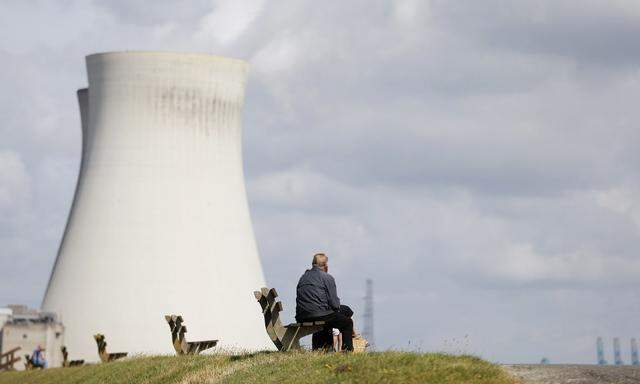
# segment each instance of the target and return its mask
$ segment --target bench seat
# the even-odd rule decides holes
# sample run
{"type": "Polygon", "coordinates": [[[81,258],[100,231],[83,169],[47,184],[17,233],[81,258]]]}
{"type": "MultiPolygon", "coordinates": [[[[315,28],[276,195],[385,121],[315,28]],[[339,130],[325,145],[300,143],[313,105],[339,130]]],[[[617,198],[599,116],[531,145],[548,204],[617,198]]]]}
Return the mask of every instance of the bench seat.
{"type": "Polygon", "coordinates": [[[301,327],[320,326],[324,326],[326,322],[324,321],[316,321],[312,322],[294,323],[293,323],[286,325],[285,328],[297,328],[301,327]]]}

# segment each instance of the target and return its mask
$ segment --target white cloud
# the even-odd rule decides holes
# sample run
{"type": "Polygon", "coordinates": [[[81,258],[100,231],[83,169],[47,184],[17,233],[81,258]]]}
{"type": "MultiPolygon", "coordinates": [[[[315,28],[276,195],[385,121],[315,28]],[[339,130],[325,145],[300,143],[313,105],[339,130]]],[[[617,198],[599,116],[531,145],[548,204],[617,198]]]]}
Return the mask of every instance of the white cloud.
{"type": "Polygon", "coordinates": [[[207,40],[211,39],[221,45],[228,45],[232,43],[240,37],[245,32],[260,13],[264,4],[264,0],[219,0],[214,3],[214,9],[202,19],[198,36],[201,40],[207,40]]]}
{"type": "Polygon", "coordinates": [[[252,66],[256,71],[263,73],[267,75],[277,72],[285,71],[289,69],[295,64],[298,53],[298,48],[293,38],[287,34],[283,35],[269,42],[254,55],[251,60],[252,66]]]}
{"type": "Polygon", "coordinates": [[[398,22],[404,25],[413,26],[417,23],[424,23],[429,14],[430,2],[422,0],[401,0],[393,2],[393,7],[394,15],[398,22]]]}
{"type": "Polygon", "coordinates": [[[595,197],[598,203],[602,206],[631,219],[635,224],[639,234],[640,232],[640,185],[623,185],[595,193],[595,197]]]}
{"type": "Polygon", "coordinates": [[[25,166],[18,155],[12,151],[0,151],[0,211],[4,214],[15,214],[19,207],[25,203],[28,199],[30,194],[31,181],[25,166]]]}
{"type": "Polygon", "coordinates": [[[334,211],[339,208],[343,213],[355,207],[349,207],[350,204],[357,204],[357,195],[361,192],[330,178],[325,175],[302,169],[291,169],[262,175],[249,183],[250,192],[255,198],[256,203],[277,207],[281,209],[297,209],[317,211],[334,211]]]}

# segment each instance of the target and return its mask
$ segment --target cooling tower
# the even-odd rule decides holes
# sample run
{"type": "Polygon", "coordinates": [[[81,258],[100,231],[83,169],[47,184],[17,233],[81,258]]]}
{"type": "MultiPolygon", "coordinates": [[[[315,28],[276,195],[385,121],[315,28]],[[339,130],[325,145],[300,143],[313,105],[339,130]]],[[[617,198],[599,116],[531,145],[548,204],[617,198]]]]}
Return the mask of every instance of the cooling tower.
{"type": "Polygon", "coordinates": [[[110,351],[136,353],[174,353],[164,314],[182,314],[189,329],[188,340],[220,339],[219,348],[254,350],[273,347],[265,332],[262,316],[256,305],[252,290],[265,285],[251,224],[243,176],[241,142],[241,120],[247,65],[243,61],[207,55],[148,52],[94,54],[86,58],[90,91],[80,90],[78,95],[83,125],[82,159],[74,201],[43,304],[43,310],[56,312],[65,326],[65,342],[72,357],[95,361],[99,358],[92,334],[105,333],[110,351]]]}

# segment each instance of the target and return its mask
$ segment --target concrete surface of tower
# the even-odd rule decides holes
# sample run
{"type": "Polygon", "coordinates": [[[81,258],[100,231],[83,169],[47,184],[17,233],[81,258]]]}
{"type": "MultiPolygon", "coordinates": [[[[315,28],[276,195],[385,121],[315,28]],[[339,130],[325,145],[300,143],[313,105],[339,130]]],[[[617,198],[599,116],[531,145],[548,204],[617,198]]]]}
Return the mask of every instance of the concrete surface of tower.
{"type": "Polygon", "coordinates": [[[241,115],[248,66],[243,61],[208,55],[153,52],[118,52],[89,55],[86,60],[90,90],[78,93],[83,117],[83,155],[73,205],[43,303],[43,310],[56,312],[65,326],[65,342],[73,357],[97,361],[96,347],[92,335],[99,332],[106,334],[110,349],[132,353],[171,353],[170,336],[162,315],[173,313],[182,314],[188,322],[190,340],[220,338],[222,348],[262,349],[273,347],[265,333],[261,314],[252,294],[253,290],[265,285],[250,218],[244,183],[241,143],[241,115]]]}

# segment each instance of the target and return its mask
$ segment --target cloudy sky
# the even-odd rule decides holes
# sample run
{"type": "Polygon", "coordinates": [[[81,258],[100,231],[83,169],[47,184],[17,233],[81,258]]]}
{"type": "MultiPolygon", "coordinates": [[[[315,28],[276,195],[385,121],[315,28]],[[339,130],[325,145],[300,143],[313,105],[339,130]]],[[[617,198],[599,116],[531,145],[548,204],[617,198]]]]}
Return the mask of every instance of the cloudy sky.
{"type": "Polygon", "coordinates": [[[244,112],[245,167],[251,212],[267,281],[280,290],[288,317],[292,317],[295,283],[317,249],[327,252],[342,300],[362,312],[365,278],[375,279],[375,340],[379,349],[392,348],[473,353],[500,362],[536,362],[545,356],[553,362],[595,362],[595,337],[604,336],[610,361],[612,336],[623,337],[623,358],[629,362],[628,338],[640,336],[640,127],[640,3],[634,0],[464,1],[248,1],[41,1],[1,0],[0,9],[0,303],[40,304],[73,196],[80,156],[80,126],[75,90],[86,85],[85,54],[116,50],[161,50],[205,52],[245,59],[252,65],[244,112]]]}

